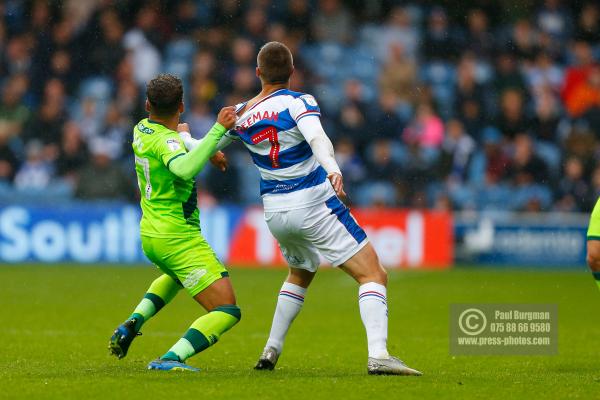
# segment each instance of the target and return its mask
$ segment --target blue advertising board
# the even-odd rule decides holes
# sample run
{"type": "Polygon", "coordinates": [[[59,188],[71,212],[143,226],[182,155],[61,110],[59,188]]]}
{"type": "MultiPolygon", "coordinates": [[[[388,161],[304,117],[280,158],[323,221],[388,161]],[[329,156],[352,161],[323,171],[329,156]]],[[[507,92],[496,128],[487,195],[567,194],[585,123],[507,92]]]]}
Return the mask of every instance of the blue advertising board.
{"type": "MultiPolygon", "coordinates": [[[[148,262],[141,249],[139,234],[140,211],[138,205],[122,204],[78,204],[50,205],[12,205],[0,207],[0,263],[40,262],[45,263],[67,262],[80,263],[110,263],[131,264],[148,262]]],[[[456,263],[499,266],[578,267],[585,266],[587,215],[550,213],[540,214],[490,213],[459,213],[454,215],[454,253],[456,263]]],[[[276,244],[268,233],[261,214],[261,226],[257,228],[252,224],[254,213],[240,207],[214,207],[201,210],[201,222],[203,234],[221,259],[227,262],[231,255],[232,245],[251,240],[255,245],[253,263],[270,264],[275,262],[276,244]],[[244,226],[252,226],[255,235],[240,237],[240,228],[244,226]],[[262,253],[271,254],[271,258],[260,257],[262,253]]]]}
{"type": "Polygon", "coordinates": [[[537,214],[504,213],[477,213],[473,214],[455,214],[455,258],[457,263],[471,263],[481,265],[550,267],[580,267],[585,265],[586,251],[586,235],[588,216],[580,214],[551,213],[537,214]]]}
{"type": "MultiPolygon", "coordinates": [[[[141,249],[139,230],[140,211],[138,206],[118,204],[68,204],[52,206],[23,206],[17,205],[0,207],[0,263],[38,262],[47,263],[62,262],[89,263],[143,263],[148,262],[141,249]]],[[[202,226],[206,238],[220,257],[227,257],[229,236],[243,214],[244,209],[233,207],[218,207],[202,213],[202,226]]]]}

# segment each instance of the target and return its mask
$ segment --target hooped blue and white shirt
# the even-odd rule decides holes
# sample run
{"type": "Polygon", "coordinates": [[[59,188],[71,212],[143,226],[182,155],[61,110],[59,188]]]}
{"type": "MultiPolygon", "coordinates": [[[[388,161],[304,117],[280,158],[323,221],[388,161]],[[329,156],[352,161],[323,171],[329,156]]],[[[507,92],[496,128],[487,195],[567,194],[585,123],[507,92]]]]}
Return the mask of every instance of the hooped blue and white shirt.
{"type": "MultiPolygon", "coordinates": [[[[310,207],[324,202],[336,194],[327,178],[327,174],[317,161],[308,143],[298,127],[298,121],[304,118],[320,118],[319,106],[312,95],[281,89],[269,95],[245,110],[239,116],[235,128],[226,134],[229,138],[241,140],[249,151],[253,161],[261,174],[260,191],[263,200],[264,210],[268,212],[282,211],[310,207]]],[[[236,111],[240,111],[247,103],[236,105],[236,111]]]]}

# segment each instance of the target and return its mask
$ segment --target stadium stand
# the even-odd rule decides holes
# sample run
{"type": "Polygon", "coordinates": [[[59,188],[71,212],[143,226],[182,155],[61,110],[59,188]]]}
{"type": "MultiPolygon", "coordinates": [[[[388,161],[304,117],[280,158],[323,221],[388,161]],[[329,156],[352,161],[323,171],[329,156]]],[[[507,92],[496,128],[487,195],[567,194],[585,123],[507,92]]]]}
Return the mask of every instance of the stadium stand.
{"type": "MultiPolygon", "coordinates": [[[[180,75],[186,84],[186,120],[197,138],[207,131],[221,106],[235,104],[255,94],[259,86],[254,74],[256,50],[266,41],[283,40],[294,52],[296,68],[291,89],[314,94],[322,108],[324,125],[334,143],[353,203],[360,205],[395,206],[458,210],[589,211],[600,193],[600,145],[600,9],[599,4],[548,0],[501,8],[488,1],[469,1],[448,9],[433,2],[316,0],[180,1],[96,0],[34,1],[0,0],[0,202],[67,202],[79,199],[135,201],[130,135],[133,124],[144,116],[144,83],[161,70],[180,75]]],[[[226,175],[209,168],[200,176],[202,202],[258,203],[257,175],[244,151],[233,148],[227,151],[233,169],[226,175]]]]}

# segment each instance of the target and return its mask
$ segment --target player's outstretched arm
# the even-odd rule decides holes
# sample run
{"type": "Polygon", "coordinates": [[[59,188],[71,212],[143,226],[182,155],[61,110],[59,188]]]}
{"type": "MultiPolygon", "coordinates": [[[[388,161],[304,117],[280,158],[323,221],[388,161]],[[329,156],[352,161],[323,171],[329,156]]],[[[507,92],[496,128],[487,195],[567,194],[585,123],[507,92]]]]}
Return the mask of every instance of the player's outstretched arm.
{"type": "MultiPolygon", "coordinates": [[[[196,139],[192,137],[187,124],[179,124],[178,132],[187,150],[189,151],[201,144],[204,138],[200,139],[196,139]]],[[[224,134],[217,144],[216,148],[215,153],[223,149],[233,142],[233,138],[224,134]]]]}
{"type": "MultiPolygon", "coordinates": [[[[220,140],[217,145],[217,149],[213,155],[209,159],[213,166],[224,172],[228,169],[228,162],[224,153],[219,150],[225,147],[232,142],[233,139],[229,138],[226,133],[220,140]]],[[[189,125],[186,123],[180,123],[177,130],[181,139],[184,143],[184,145],[189,152],[202,143],[202,139],[199,140],[195,139],[191,136],[189,125]]]]}
{"type": "Polygon", "coordinates": [[[320,122],[319,118],[315,117],[302,118],[298,122],[298,128],[310,146],[313,153],[320,165],[324,168],[333,187],[337,195],[343,198],[347,197],[343,188],[343,180],[340,168],[335,159],[333,146],[330,140],[326,134],[320,122]]]}
{"type": "Polygon", "coordinates": [[[218,144],[225,133],[234,126],[236,120],[236,116],[234,107],[226,107],[221,110],[217,118],[217,122],[205,136],[196,146],[183,156],[177,158],[172,161],[169,166],[170,171],[179,177],[187,180],[196,176],[215,152],[218,144]]]}

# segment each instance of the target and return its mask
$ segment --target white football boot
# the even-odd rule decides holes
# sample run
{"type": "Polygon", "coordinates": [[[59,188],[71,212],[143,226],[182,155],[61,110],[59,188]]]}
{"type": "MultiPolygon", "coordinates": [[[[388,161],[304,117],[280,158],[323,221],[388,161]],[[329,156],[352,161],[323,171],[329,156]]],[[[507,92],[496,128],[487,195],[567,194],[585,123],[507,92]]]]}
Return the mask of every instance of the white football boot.
{"type": "Polygon", "coordinates": [[[397,358],[392,356],[380,359],[368,357],[368,374],[375,375],[393,375],[416,376],[422,376],[421,372],[407,366],[404,362],[397,358]]]}
{"type": "Polygon", "coordinates": [[[266,347],[260,357],[257,363],[253,369],[260,370],[273,370],[277,362],[279,357],[279,353],[275,348],[271,347],[266,347]]]}

